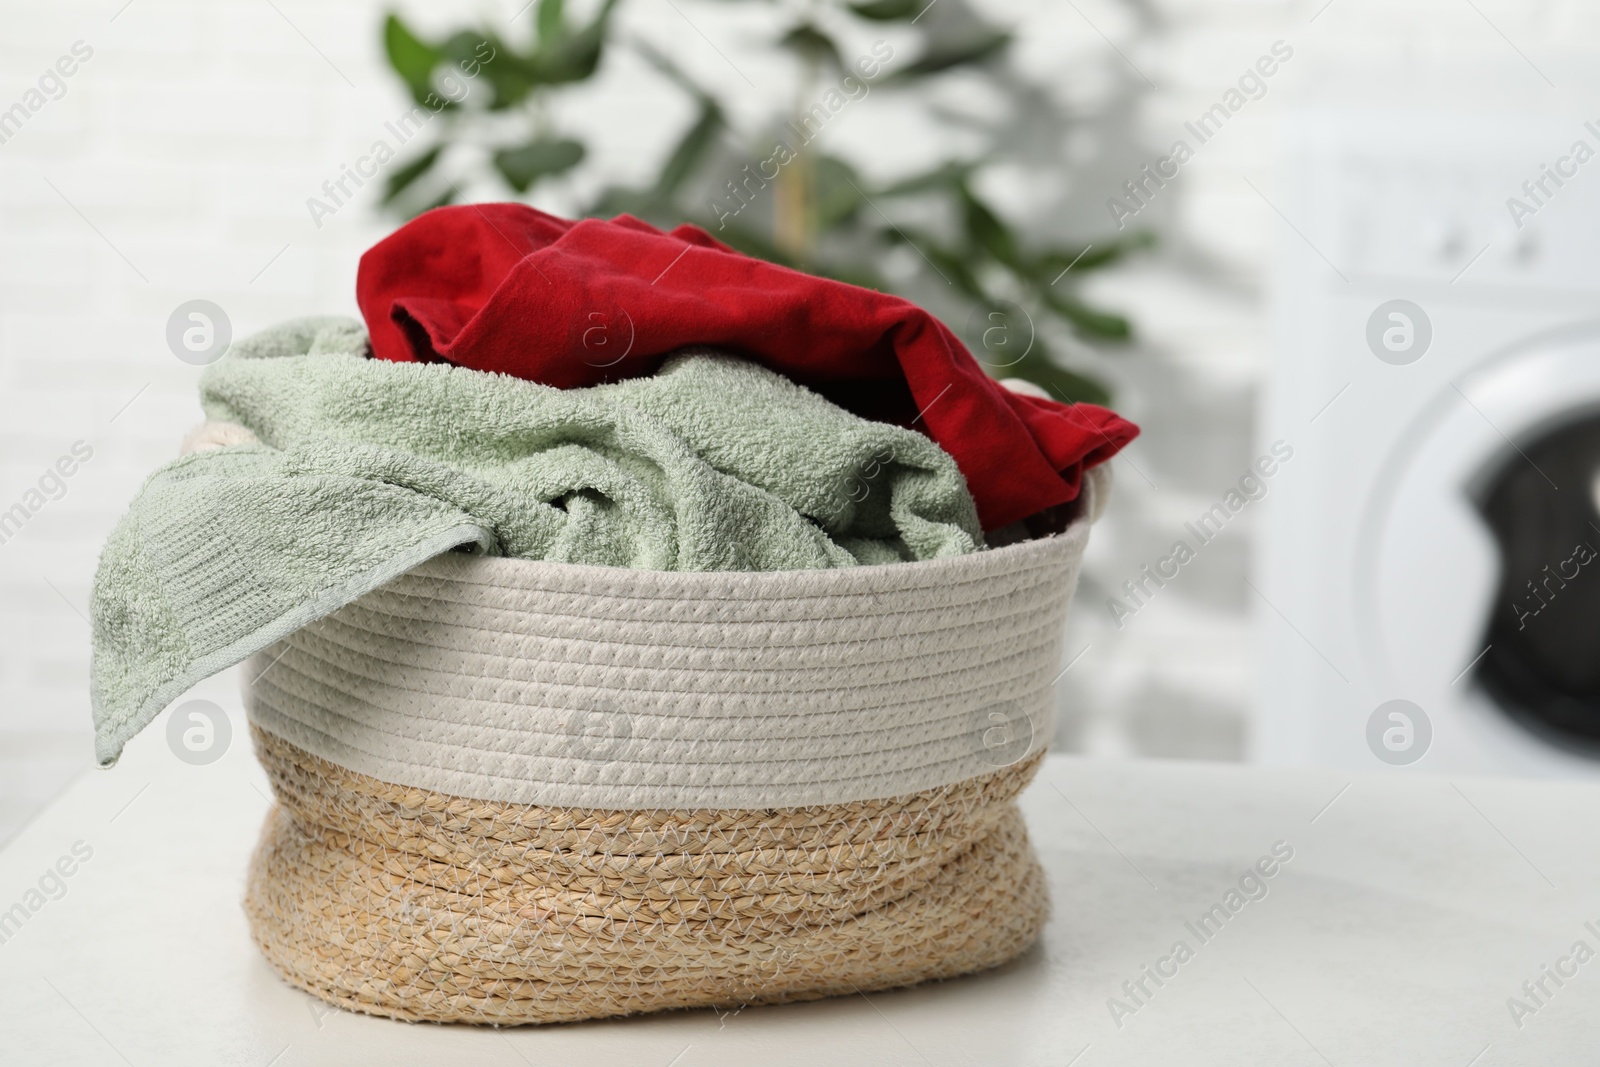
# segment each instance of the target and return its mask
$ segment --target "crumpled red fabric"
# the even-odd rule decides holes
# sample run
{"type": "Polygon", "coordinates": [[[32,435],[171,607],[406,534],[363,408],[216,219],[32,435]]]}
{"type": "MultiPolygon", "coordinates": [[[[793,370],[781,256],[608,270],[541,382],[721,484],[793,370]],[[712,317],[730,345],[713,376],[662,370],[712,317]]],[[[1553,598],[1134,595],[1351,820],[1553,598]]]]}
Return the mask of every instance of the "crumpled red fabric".
{"type": "Polygon", "coordinates": [[[665,356],[688,345],[709,345],[761,363],[865,417],[921,429],[953,457],[966,479],[985,530],[992,530],[1077,498],[1085,468],[1105,462],[1136,436],[1139,428],[1104,408],[1018,395],[995,382],[945,325],[905,299],[803,273],[737,253],[695,226],[683,225],[666,234],[635,218],[564,220],[518,203],[445,206],[419,216],[369,249],[360,260],[356,294],[376,358],[394,361],[440,361],[570,389],[654,372],[665,356]]]}

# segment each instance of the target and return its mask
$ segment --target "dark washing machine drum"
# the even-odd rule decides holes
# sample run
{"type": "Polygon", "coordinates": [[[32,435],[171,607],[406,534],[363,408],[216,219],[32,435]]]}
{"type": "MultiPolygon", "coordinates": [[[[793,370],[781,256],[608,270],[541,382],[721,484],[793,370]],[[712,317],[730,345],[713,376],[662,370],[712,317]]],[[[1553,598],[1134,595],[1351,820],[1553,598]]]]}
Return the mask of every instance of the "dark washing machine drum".
{"type": "Polygon", "coordinates": [[[1549,432],[1507,457],[1488,481],[1479,506],[1501,552],[1501,580],[1486,639],[1489,648],[1479,668],[1479,681],[1500,706],[1535,730],[1586,746],[1600,746],[1600,514],[1596,500],[1600,476],[1600,413],[1549,432]]]}

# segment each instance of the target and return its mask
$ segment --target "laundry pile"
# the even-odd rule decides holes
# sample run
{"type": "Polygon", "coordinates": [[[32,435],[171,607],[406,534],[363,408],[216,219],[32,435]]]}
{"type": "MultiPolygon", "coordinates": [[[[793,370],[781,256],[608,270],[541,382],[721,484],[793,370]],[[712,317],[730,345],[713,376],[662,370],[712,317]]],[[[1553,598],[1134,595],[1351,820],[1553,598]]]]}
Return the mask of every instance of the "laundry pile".
{"type": "Polygon", "coordinates": [[[984,529],[994,530],[1077,498],[1084,469],[1106,462],[1139,432],[1132,424],[1095,405],[1064,403],[1009,391],[993,380],[942,322],[904,299],[809,275],[736,253],[688,224],[665,234],[632,218],[568,222],[515,204],[442,209],[424,215],[375,246],[363,259],[356,292],[377,359],[438,362],[515,375],[565,389],[654,372],[663,357],[687,345],[711,346],[759,362],[866,418],[920,428],[954,458],[973,494],[984,529]]]}
{"type": "Polygon", "coordinates": [[[244,694],[257,750],[280,796],[252,868],[248,908],[257,942],[287,979],[334,1003],[404,1018],[537,1023],[685,1006],[802,999],[991,967],[1027,947],[1046,915],[1047,897],[1013,801],[1050,737],[1049,691],[1067,602],[1088,529],[1110,486],[1102,465],[1138,432],[1111,411],[1014,392],[990,379],[943,324],[906,301],[743,257],[690,226],[665,234],[633,219],[564,221],[518,204],[439,208],[406,225],[363,257],[356,292],[365,320],[299,319],[241,342],[200,377],[205,422],[145,484],[104,548],[92,596],[92,700],[102,763],[198,680],[251,657],[244,694]]]}

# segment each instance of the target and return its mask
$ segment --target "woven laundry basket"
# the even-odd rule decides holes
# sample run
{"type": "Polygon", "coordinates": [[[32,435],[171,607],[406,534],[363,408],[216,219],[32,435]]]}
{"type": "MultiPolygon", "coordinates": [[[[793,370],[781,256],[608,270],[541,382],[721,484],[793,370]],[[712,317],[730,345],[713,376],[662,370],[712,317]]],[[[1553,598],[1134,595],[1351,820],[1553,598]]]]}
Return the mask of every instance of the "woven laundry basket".
{"type": "Polygon", "coordinates": [[[286,980],[338,1006],[402,1019],[510,1024],[568,1021],[674,1008],[784,1002],[900,986],[996,967],[1034,943],[1048,915],[1048,892],[1014,800],[1035,773],[1050,738],[1063,622],[1091,522],[1103,506],[1110,475],[1097,467],[1065,532],[964,557],[884,566],[778,573],[664,573],[449,554],[430,561],[252,658],[244,692],[256,750],[277,795],[249,871],[246,908],[257,945],[286,980]]]}

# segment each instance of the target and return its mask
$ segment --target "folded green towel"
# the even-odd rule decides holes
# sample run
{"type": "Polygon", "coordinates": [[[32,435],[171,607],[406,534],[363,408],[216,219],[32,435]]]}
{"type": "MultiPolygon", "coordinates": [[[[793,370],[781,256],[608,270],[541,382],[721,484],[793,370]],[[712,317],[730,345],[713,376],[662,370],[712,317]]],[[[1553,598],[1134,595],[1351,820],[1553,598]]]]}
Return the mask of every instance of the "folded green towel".
{"type": "Polygon", "coordinates": [[[859,418],[763,367],[714,353],[688,352],[669,360],[655,376],[570,391],[452,366],[366,360],[366,334],[354,320],[320,319],[292,322],[241,343],[201,376],[202,405],[209,419],[234,424],[232,444],[186,455],[152,474],[103,549],[91,599],[94,644],[90,684],[99,759],[113,762],[126,742],[184,690],[450,548],[558,562],[683,571],[809,569],[927,559],[972,552],[984,544],[973,502],[953,461],[930,440],[912,431],[859,418]]]}

